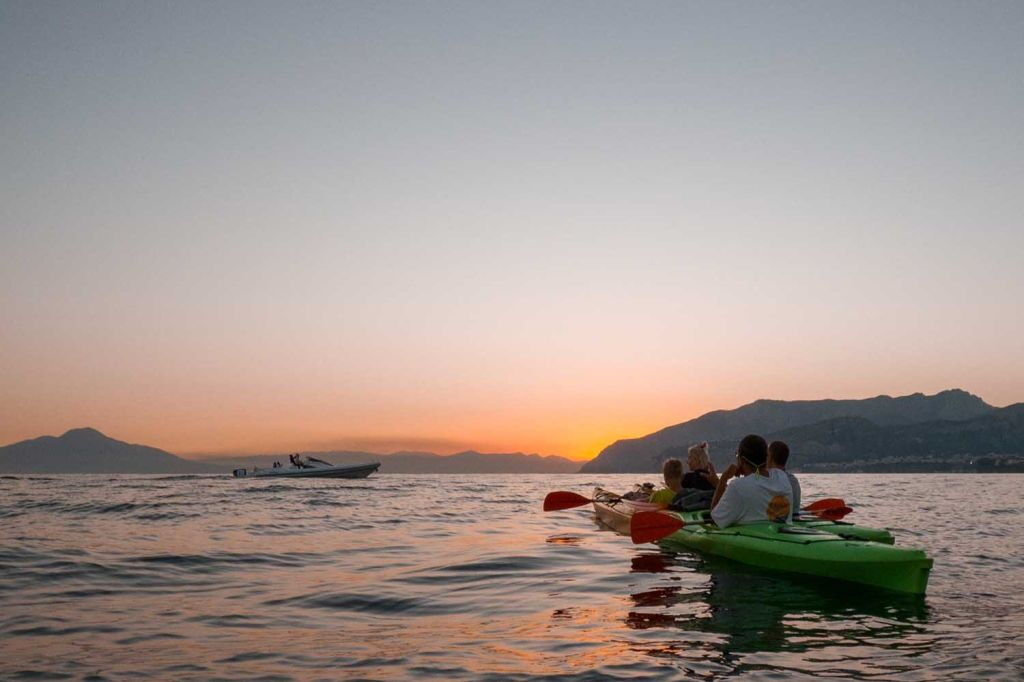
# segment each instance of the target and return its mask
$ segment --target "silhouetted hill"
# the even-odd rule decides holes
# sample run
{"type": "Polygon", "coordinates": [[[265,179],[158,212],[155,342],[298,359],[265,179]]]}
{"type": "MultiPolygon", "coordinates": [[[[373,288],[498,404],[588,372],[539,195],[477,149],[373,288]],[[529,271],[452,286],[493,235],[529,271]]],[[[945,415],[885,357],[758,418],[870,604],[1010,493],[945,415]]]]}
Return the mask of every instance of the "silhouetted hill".
{"type": "Polygon", "coordinates": [[[7,473],[219,473],[225,471],[224,467],[183,459],[157,448],[127,443],[110,438],[92,428],[81,428],[68,431],[59,437],[45,436],[0,447],[0,471],[7,473]]]}
{"type": "MultiPolygon", "coordinates": [[[[802,401],[759,400],[732,410],[715,411],[689,421],[666,428],[641,438],[621,440],[609,446],[579,470],[584,473],[645,473],[658,471],[664,458],[681,454],[688,445],[705,440],[713,442],[712,456],[717,463],[722,454],[721,444],[726,443],[729,454],[733,453],[739,438],[748,433],[771,434],[803,426],[814,425],[828,420],[859,419],[865,434],[871,429],[864,422],[874,427],[908,425],[941,420],[959,422],[988,414],[996,410],[978,397],[959,389],[952,389],[930,396],[919,393],[900,397],[881,396],[860,400],[826,400],[802,401]]],[[[852,422],[846,427],[835,427],[857,429],[852,422]]]]}
{"type": "MultiPolygon", "coordinates": [[[[908,425],[879,426],[860,418],[840,418],[768,434],[766,438],[784,440],[791,448],[791,467],[800,470],[841,470],[855,463],[862,469],[880,468],[872,464],[887,462],[889,470],[900,470],[900,464],[913,464],[902,469],[922,469],[924,461],[966,464],[976,458],[990,456],[1024,456],[1024,403],[1019,403],[964,421],[940,420],[908,425]]],[[[722,442],[719,448],[727,461],[733,445],[722,442]]]]}

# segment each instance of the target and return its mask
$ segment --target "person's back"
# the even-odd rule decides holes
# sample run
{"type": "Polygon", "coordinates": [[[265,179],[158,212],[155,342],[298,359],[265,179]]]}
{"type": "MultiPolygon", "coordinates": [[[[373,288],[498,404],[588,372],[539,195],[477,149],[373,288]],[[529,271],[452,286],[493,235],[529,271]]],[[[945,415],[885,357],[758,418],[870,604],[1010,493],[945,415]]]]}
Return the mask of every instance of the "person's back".
{"type": "Polygon", "coordinates": [[[794,512],[800,511],[801,499],[801,490],[799,482],[795,475],[788,471],[784,471],[790,483],[792,494],[792,507],[794,512]]]}
{"type": "Polygon", "coordinates": [[[737,462],[730,465],[721,478],[712,503],[711,518],[718,526],[724,527],[732,525],[770,521],[792,521],[793,492],[788,478],[783,470],[767,468],[767,445],[761,436],[749,435],[741,441],[737,454],[737,462]]]}
{"type": "Polygon", "coordinates": [[[720,526],[768,521],[783,521],[790,522],[792,518],[792,489],[785,472],[775,469],[768,469],[765,476],[755,472],[733,480],[717,506],[711,512],[713,520],[720,526]]]}
{"type": "Polygon", "coordinates": [[[796,511],[800,509],[801,499],[801,488],[796,476],[787,470],[786,466],[789,458],[790,452],[788,445],[781,441],[773,441],[768,447],[768,467],[784,471],[790,482],[792,490],[792,496],[793,510],[796,511]]]}

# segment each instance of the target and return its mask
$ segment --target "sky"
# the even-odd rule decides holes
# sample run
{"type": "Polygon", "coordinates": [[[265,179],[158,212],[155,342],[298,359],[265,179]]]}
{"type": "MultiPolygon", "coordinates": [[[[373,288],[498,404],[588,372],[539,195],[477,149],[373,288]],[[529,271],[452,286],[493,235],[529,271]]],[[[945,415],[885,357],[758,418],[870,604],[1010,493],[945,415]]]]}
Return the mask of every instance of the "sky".
{"type": "Polygon", "coordinates": [[[1020,2],[430,2],[0,2],[0,444],[90,425],[114,437],[184,454],[322,449],[531,452],[588,459],[612,442],[761,398],[854,398],[964,388],[999,406],[1024,401],[1024,9],[1020,2]]]}

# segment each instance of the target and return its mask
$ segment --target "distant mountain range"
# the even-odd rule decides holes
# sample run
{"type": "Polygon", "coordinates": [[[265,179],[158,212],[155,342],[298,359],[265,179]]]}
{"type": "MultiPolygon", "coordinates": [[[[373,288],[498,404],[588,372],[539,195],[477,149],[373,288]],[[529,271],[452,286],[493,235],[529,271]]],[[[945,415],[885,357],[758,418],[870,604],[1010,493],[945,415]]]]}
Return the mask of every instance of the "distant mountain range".
{"type": "MultiPolygon", "coordinates": [[[[45,436],[0,447],[0,473],[230,473],[232,469],[257,465],[269,467],[273,461],[287,462],[287,454],[225,457],[202,460],[185,459],[156,448],[122,442],[108,437],[93,428],[72,429],[59,437],[45,436]]],[[[362,463],[372,461],[382,461],[381,473],[572,473],[578,470],[579,463],[562,457],[515,453],[488,454],[471,451],[445,456],[428,453],[397,453],[389,455],[347,451],[335,452],[304,453],[337,464],[362,463]]]]}
{"type": "MultiPolygon", "coordinates": [[[[986,414],[966,420],[936,420],[913,424],[881,426],[861,417],[843,417],[767,434],[768,440],[784,440],[791,448],[791,466],[804,471],[934,471],[956,469],[995,470],[1024,470],[1024,402],[1002,408],[994,408],[986,414]]],[[[720,449],[727,454],[736,445],[723,442],[720,449]]]]}
{"type": "Polygon", "coordinates": [[[715,411],[640,438],[616,441],[580,469],[582,473],[651,473],[659,471],[662,460],[670,456],[683,457],[687,446],[705,440],[710,441],[712,458],[720,469],[732,460],[739,439],[751,432],[788,442],[792,453],[792,467],[807,470],[851,470],[841,464],[899,458],[933,459],[937,457],[1024,454],[1024,424],[1021,419],[1022,404],[997,409],[964,390],[955,389],[928,396],[919,393],[901,397],[880,396],[861,400],[833,400],[799,401],[759,400],[732,410],[715,411]]]}
{"type": "Polygon", "coordinates": [[[0,472],[9,473],[224,473],[224,467],[187,460],[153,447],[127,443],[110,438],[92,428],[79,428],[68,431],[59,437],[45,436],[0,447],[0,472]]]}
{"type": "MultiPolygon", "coordinates": [[[[711,456],[720,470],[732,460],[738,440],[748,433],[758,433],[770,440],[786,440],[792,451],[790,467],[798,471],[943,471],[947,470],[1024,471],[1024,402],[999,409],[962,390],[954,389],[927,396],[920,393],[899,397],[879,396],[871,399],[798,401],[759,400],[732,410],[715,411],[639,438],[616,441],[584,465],[562,457],[517,453],[488,454],[471,451],[445,456],[422,452],[372,453],[355,451],[303,452],[338,465],[382,461],[381,473],[648,473],[659,473],[662,461],[671,456],[684,458],[687,446],[706,440],[710,442],[711,456]]],[[[46,436],[0,447],[0,473],[229,473],[233,468],[269,467],[275,461],[287,462],[287,454],[222,456],[205,459],[185,459],[159,449],[115,440],[91,428],[74,429],[58,437],[46,436]]]]}

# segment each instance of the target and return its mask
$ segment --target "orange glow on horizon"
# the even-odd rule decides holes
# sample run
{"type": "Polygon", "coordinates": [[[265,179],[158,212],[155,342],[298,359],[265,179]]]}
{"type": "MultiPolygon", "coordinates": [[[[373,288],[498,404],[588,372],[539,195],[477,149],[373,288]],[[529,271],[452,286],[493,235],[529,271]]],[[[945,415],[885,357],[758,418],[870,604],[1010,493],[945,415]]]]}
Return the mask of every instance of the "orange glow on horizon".
{"type": "Polygon", "coordinates": [[[85,413],[59,425],[22,423],[18,432],[9,432],[1,445],[46,435],[57,436],[72,428],[92,427],[117,440],[158,448],[176,455],[192,459],[240,454],[274,454],[290,451],[320,451],[347,450],[386,454],[403,451],[424,452],[447,455],[470,450],[486,453],[516,453],[554,455],[579,462],[589,461],[616,440],[639,437],[699,414],[668,416],[663,406],[660,410],[650,409],[648,417],[627,419],[610,413],[596,417],[546,413],[535,420],[528,414],[516,415],[516,421],[482,423],[476,419],[446,423],[442,429],[438,421],[431,420],[437,431],[395,429],[390,433],[384,428],[357,435],[339,434],[335,423],[316,423],[282,415],[277,419],[250,420],[240,414],[226,415],[216,420],[182,414],[171,415],[154,423],[143,415],[130,415],[126,409],[121,415],[85,413]]]}

